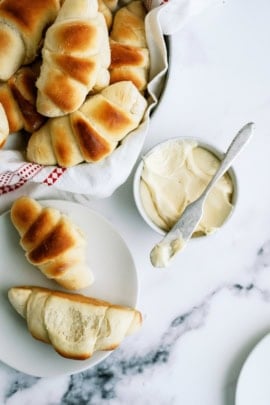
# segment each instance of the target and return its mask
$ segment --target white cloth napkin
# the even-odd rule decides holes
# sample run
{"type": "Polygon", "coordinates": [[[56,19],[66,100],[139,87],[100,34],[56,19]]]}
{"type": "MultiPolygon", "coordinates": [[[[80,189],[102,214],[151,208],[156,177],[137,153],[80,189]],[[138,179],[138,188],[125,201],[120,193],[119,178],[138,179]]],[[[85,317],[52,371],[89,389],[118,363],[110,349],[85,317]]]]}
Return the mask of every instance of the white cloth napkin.
{"type": "Polygon", "coordinates": [[[178,30],[182,28],[192,17],[201,13],[202,11],[215,2],[220,0],[145,0],[146,7],[150,10],[156,7],[162,8],[160,13],[159,20],[162,32],[166,35],[170,35],[174,33],[178,30]]]}
{"type": "Polygon", "coordinates": [[[151,112],[158,101],[167,69],[167,51],[164,39],[164,34],[171,34],[182,27],[193,15],[199,12],[215,0],[145,0],[148,11],[146,22],[146,31],[151,61],[150,81],[148,86],[148,90],[151,96],[149,106],[142,123],[136,130],[129,134],[114,152],[102,162],[91,164],[84,163],[72,168],[66,169],[51,166],[45,167],[25,161],[24,153],[21,147],[16,134],[9,137],[4,149],[0,150],[0,211],[7,209],[12,202],[20,195],[27,194],[35,198],[44,198],[60,197],[67,198],[70,193],[83,195],[89,199],[94,198],[102,198],[110,196],[127,178],[131,172],[142,149],[148,130],[151,112]]]}

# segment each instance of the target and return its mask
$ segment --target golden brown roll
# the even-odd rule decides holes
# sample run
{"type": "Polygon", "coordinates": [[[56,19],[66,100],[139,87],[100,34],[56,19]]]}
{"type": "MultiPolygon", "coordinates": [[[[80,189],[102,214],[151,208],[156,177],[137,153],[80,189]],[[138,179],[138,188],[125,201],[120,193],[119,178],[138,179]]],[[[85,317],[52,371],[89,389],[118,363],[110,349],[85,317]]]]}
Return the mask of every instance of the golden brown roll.
{"type": "Polygon", "coordinates": [[[99,93],[89,97],[79,110],[67,116],[50,119],[37,131],[31,135],[27,149],[27,158],[29,161],[45,165],[58,165],[64,167],[69,167],[74,166],[82,162],[96,162],[102,160],[111,153],[125,136],[138,126],[142,119],[147,106],[147,102],[132,82],[123,82],[113,84],[104,89],[99,93]]]}
{"type": "Polygon", "coordinates": [[[51,344],[58,353],[64,357],[79,360],[84,360],[91,357],[94,352],[101,350],[114,350],[119,346],[125,337],[134,333],[141,327],[142,321],[142,315],[138,310],[122,305],[115,305],[109,302],[82,295],[61,292],[38,287],[13,287],[8,292],[8,297],[11,304],[18,313],[26,320],[29,331],[33,337],[45,343],[51,344]]]}
{"type": "Polygon", "coordinates": [[[134,1],[119,9],[115,14],[113,21],[112,30],[110,36],[111,55],[110,76],[110,83],[112,83],[124,80],[131,80],[137,88],[141,91],[145,90],[148,82],[149,70],[150,63],[149,56],[149,52],[147,45],[145,31],[145,21],[146,10],[142,2],[143,1],[134,1]]]}
{"type": "Polygon", "coordinates": [[[36,107],[36,96],[37,90],[35,86],[35,83],[39,73],[39,64],[37,63],[32,66],[21,67],[8,81],[0,85],[0,102],[3,107],[4,113],[8,122],[9,128],[8,132],[5,137],[7,137],[9,133],[17,132],[23,129],[28,132],[31,133],[37,130],[45,121],[47,119],[37,112],[36,107]]]}
{"type": "Polygon", "coordinates": [[[80,228],[73,223],[70,218],[63,214],[57,209],[43,206],[38,202],[31,198],[24,196],[16,200],[11,207],[11,220],[18,232],[21,238],[20,243],[22,247],[26,252],[26,257],[29,262],[36,267],[48,278],[53,279],[62,286],[68,289],[74,290],[86,287],[93,283],[93,275],[86,263],[86,240],[80,228]]]}
{"type": "Polygon", "coordinates": [[[55,21],[47,31],[42,50],[42,62],[40,75],[37,81],[36,85],[38,89],[37,104],[37,110],[43,115],[50,117],[61,116],[75,111],[81,106],[90,90],[99,90],[105,87],[109,84],[109,73],[108,68],[110,64],[110,52],[108,31],[104,17],[102,13],[98,11],[98,5],[97,0],[66,0],[63,5],[55,21]]]}
{"type": "Polygon", "coordinates": [[[0,80],[4,81],[10,78],[22,64],[27,64],[33,61],[37,55],[41,42],[44,31],[55,19],[60,7],[60,0],[1,0],[0,6],[0,80]]]}

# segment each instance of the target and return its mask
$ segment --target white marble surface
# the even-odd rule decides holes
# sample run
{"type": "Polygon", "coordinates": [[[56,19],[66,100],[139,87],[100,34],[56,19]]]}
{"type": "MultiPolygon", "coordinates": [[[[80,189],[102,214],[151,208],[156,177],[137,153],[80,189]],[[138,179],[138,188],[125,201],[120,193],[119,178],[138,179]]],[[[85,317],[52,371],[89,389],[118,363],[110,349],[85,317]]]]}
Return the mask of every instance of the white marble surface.
{"type": "Polygon", "coordinates": [[[41,405],[72,404],[116,405],[120,404],[143,405],[233,405],[236,382],[243,362],[251,349],[270,329],[270,188],[270,56],[269,49],[270,27],[269,23],[270,5],[269,0],[224,0],[204,12],[171,38],[171,67],[167,88],[160,105],[153,118],[144,150],[164,139],[181,135],[201,137],[224,151],[237,130],[251,119],[256,125],[253,139],[234,165],[239,183],[239,195],[236,208],[229,222],[218,232],[210,237],[194,241],[179,255],[171,269],[157,270],[151,267],[148,257],[150,249],[159,238],[143,221],[137,212],[132,197],[132,174],[126,183],[111,197],[105,200],[86,202],[82,197],[78,199],[101,213],[111,221],[127,242],[134,257],[140,281],[140,295],[138,306],[145,318],[141,331],[135,336],[130,337],[106,360],[98,366],[77,375],[54,378],[39,379],[22,374],[0,363],[0,404],[41,405]]]}

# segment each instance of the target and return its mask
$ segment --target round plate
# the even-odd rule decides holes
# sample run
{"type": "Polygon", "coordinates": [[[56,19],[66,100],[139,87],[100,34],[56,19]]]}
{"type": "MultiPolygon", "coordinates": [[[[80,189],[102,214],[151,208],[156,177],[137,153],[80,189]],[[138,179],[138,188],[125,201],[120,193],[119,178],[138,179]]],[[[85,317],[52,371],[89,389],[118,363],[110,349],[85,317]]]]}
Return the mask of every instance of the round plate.
{"type": "Polygon", "coordinates": [[[270,405],[270,386],[269,382],[270,368],[270,334],[267,334],[255,347],[245,362],[239,376],[236,392],[235,405],[270,405]]]}
{"type": "MultiPolygon", "coordinates": [[[[67,374],[72,374],[83,370],[95,365],[106,358],[111,352],[96,352],[90,359],[82,361],[66,359],[55,352],[51,345],[45,344],[34,339],[29,333],[25,320],[13,309],[8,300],[7,295],[8,289],[14,286],[26,285],[41,286],[49,288],[63,290],[60,286],[53,281],[48,279],[36,268],[28,263],[19,244],[19,236],[10,219],[10,211],[0,216],[0,240],[1,250],[0,273],[0,315],[1,323],[0,346],[0,360],[18,370],[34,376],[45,377],[67,374]]],[[[101,216],[90,209],[77,203],[58,200],[39,201],[42,205],[54,207],[70,217],[72,221],[80,227],[84,233],[87,241],[87,260],[93,272],[95,279],[94,283],[88,288],[75,292],[109,301],[113,303],[133,307],[137,306],[138,286],[136,270],[132,256],[124,241],[109,222],[101,216]]]]}

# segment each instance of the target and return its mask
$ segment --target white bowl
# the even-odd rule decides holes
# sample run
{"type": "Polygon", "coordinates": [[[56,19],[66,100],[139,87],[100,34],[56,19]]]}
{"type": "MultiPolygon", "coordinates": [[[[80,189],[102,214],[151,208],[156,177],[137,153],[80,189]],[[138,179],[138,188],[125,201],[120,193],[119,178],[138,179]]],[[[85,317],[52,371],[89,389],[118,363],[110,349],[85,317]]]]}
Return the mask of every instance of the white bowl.
{"type": "MultiPolygon", "coordinates": [[[[178,137],[176,138],[172,138],[162,142],[156,145],[147,152],[137,166],[134,176],[133,183],[133,194],[136,206],[140,214],[144,220],[153,230],[162,235],[166,235],[166,232],[158,226],[150,219],[145,210],[143,204],[140,191],[141,175],[144,165],[143,158],[148,156],[168,142],[180,141],[195,141],[198,145],[205,149],[209,151],[220,160],[222,160],[225,154],[212,145],[209,144],[199,138],[187,137],[178,137]]],[[[237,202],[238,192],[238,184],[235,172],[232,166],[227,172],[232,180],[233,185],[232,204],[233,208],[222,225],[223,226],[228,220],[231,216],[235,206],[237,202]]],[[[195,235],[198,236],[207,236],[205,235],[195,235]]]]}

